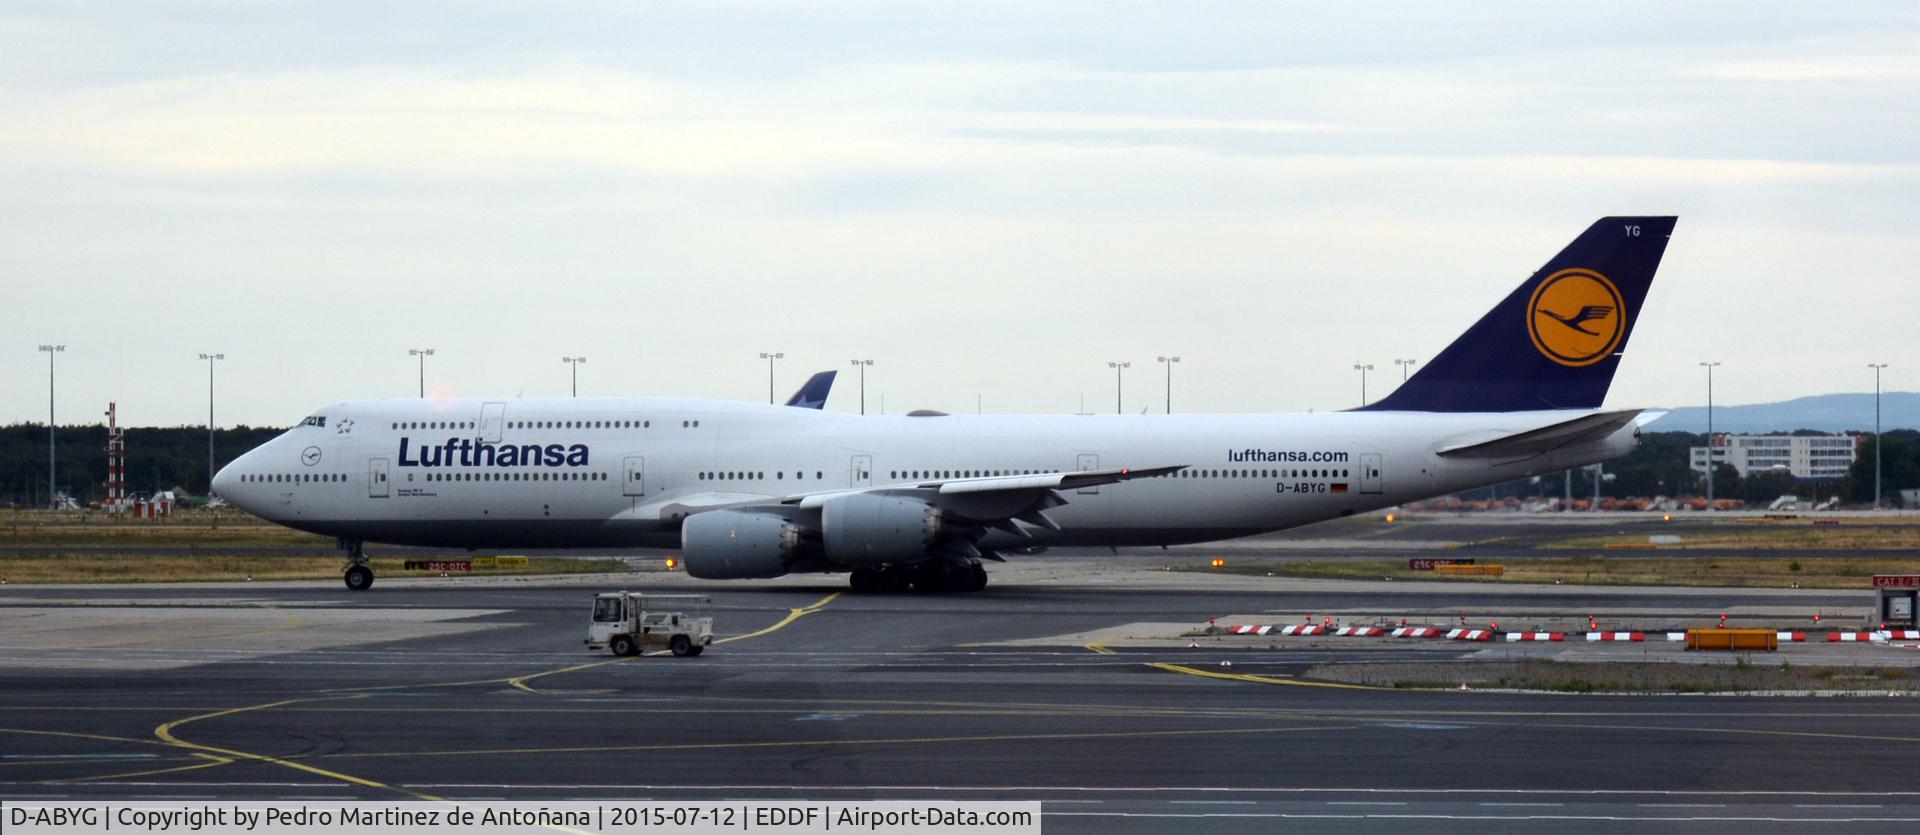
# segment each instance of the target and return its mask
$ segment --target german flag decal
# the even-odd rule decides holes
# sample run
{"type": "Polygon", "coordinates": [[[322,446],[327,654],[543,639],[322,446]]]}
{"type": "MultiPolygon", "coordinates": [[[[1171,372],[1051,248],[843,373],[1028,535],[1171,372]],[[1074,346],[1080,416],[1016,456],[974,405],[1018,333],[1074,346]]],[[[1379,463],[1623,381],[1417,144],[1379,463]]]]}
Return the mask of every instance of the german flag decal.
{"type": "Polygon", "coordinates": [[[1330,488],[1332,493],[1338,494],[1348,492],[1348,485],[1345,483],[1333,483],[1330,488]]]}

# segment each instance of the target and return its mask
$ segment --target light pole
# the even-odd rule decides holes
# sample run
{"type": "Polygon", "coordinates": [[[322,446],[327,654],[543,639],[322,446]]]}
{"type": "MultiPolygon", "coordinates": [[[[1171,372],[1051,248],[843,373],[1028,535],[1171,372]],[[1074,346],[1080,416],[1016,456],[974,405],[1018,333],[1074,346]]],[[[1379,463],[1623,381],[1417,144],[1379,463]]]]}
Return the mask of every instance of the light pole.
{"type": "Polygon", "coordinates": [[[1116,414],[1123,414],[1122,401],[1122,373],[1124,369],[1132,367],[1130,362],[1107,362],[1108,366],[1114,369],[1116,374],[1116,414]]]}
{"type": "Polygon", "coordinates": [[[208,361],[209,412],[208,429],[208,454],[209,466],[208,497],[213,496],[213,484],[215,455],[214,388],[214,362],[225,358],[223,353],[200,353],[198,358],[208,361]]]}
{"type": "Polygon", "coordinates": [[[864,378],[866,367],[874,365],[874,360],[868,359],[852,359],[851,364],[859,369],[860,405],[860,414],[865,415],[866,411],[865,401],[864,378]]]}
{"type": "Polygon", "coordinates": [[[53,507],[56,488],[55,457],[54,378],[54,354],[65,351],[67,346],[63,345],[40,345],[37,350],[49,353],[49,493],[47,499],[49,508],[53,507]]]}
{"type": "Polygon", "coordinates": [[[424,359],[428,356],[434,355],[436,349],[430,348],[421,348],[419,349],[409,349],[409,355],[419,357],[419,396],[424,400],[424,359]]]}
{"type": "Polygon", "coordinates": [[[1714,509],[1714,484],[1716,472],[1713,432],[1713,389],[1712,385],[1713,369],[1722,363],[1718,361],[1698,363],[1707,370],[1707,425],[1706,448],[1707,483],[1707,511],[1711,513],[1714,509]]]}
{"type": "Polygon", "coordinates": [[[1875,477],[1874,510],[1880,509],[1882,500],[1881,455],[1881,370],[1887,367],[1887,363],[1870,363],[1869,367],[1874,370],[1875,380],[1875,477]]]}
{"type": "Polygon", "coordinates": [[[576,357],[572,356],[562,356],[562,361],[570,365],[572,385],[572,396],[577,398],[577,371],[578,365],[584,363],[587,358],[583,356],[576,357]]]}
{"type": "Polygon", "coordinates": [[[1156,360],[1166,365],[1166,413],[1171,415],[1171,372],[1173,365],[1182,361],[1182,358],[1178,356],[1159,356],[1156,360]]]}
{"type": "Polygon", "coordinates": [[[768,361],[769,369],[769,404],[774,404],[774,361],[784,358],[784,352],[760,352],[759,357],[768,361]]]}
{"type": "Polygon", "coordinates": [[[1403,359],[1393,359],[1394,364],[1401,367],[1403,378],[1403,383],[1406,381],[1410,368],[1416,364],[1416,360],[1411,358],[1403,359]]]}
{"type": "Polygon", "coordinates": [[[1353,366],[1354,369],[1360,371],[1361,383],[1361,406],[1367,405],[1366,388],[1366,380],[1367,372],[1375,367],[1371,364],[1364,364],[1356,362],[1353,366]]]}

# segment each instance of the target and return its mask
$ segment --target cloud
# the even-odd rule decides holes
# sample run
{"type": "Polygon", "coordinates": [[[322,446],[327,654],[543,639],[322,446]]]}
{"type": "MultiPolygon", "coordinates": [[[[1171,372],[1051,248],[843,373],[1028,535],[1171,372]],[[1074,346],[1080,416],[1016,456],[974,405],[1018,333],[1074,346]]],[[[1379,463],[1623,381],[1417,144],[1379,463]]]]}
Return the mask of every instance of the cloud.
{"type": "Polygon", "coordinates": [[[34,418],[36,340],[69,342],[75,403],[118,398],[152,422],[197,420],[194,353],[223,349],[236,384],[222,414],[277,423],[329,399],[412,392],[411,344],[441,347],[428,373],[459,392],[555,393],[566,379],[558,355],[587,353],[586,391],[764,397],[758,350],[787,350],[791,377],[859,355],[881,359],[869,389],[918,406],[1059,411],[1110,392],[1106,361],[1182,353],[1180,400],[1192,408],[1243,411],[1348,406],[1353,361],[1430,356],[1595,217],[1611,213],[1678,212],[1681,226],[1617,392],[1622,402],[1685,405],[1695,386],[1668,366],[1708,353],[1766,371],[1768,398],[1825,390],[1835,358],[1852,351],[1902,363],[1898,299],[1920,254],[1906,220],[1920,195],[1911,23],[1852,11],[1811,21],[1789,8],[1683,11],[1651,28],[1630,2],[1610,14],[1314,5],[1283,11],[1085,7],[693,6],[548,12],[512,7],[204,7],[189,15],[133,8],[123,19],[60,7],[0,20],[0,206],[0,253],[16,278],[0,330],[33,336],[0,359],[0,401],[34,418]],[[1803,327],[1830,334],[1817,352],[1780,335],[1803,327]]]}

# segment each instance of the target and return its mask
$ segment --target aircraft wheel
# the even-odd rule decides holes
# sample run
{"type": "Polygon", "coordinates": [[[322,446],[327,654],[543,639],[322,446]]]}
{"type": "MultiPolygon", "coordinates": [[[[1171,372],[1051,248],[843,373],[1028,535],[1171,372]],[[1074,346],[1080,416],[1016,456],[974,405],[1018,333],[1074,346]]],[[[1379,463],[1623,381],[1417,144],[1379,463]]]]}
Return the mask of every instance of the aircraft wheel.
{"type": "Polygon", "coordinates": [[[881,572],[878,579],[877,587],[881,592],[896,593],[907,590],[910,582],[910,577],[904,570],[894,569],[881,572]]]}
{"type": "Polygon", "coordinates": [[[693,646],[691,641],[687,635],[674,635],[670,640],[669,647],[673,655],[679,657],[686,657],[693,654],[693,646]]]}
{"type": "Polygon", "coordinates": [[[877,590],[880,585],[880,577],[878,572],[867,568],[860,568],[852,571],[849,577],[849,584],[852,591],[856,593],[869,593],[877,590]]]}
{"type": "Polygon", "coordinates": [[[617,656],[625,657],[637,654],[637,645],[631,636],[625,635],[620,635],[612,638],[609,644],[610,651],[617,656]]]}
{"type": "Polygon", "coordinates": [[[913,574],[912,583],[915,590],[924,593],[936,593],[949,591],[953,589],[952,576],[944,564],[933,563],[920,566],[913,574]]]}
{"type": "Polygon", "coordinates": [[[969,568],[969,582],[966,590],[972,592],[982,591],[988,584],[988,573],[982,564],[974,563],[969,568]]]}
{"type": "Polygon", "coordinates": [[[356,565],[351,567],[345,572],[344,579],[347,588],[354,591],[365,591],[373,584],[374,576],[370,568],[363,565],[356,565]]]}

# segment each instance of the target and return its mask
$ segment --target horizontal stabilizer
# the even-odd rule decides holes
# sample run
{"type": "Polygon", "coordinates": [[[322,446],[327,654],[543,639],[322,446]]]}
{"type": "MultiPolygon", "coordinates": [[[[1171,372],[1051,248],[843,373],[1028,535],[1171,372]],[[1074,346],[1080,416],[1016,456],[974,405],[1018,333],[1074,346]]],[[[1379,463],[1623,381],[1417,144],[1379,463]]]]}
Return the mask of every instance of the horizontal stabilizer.
{"type": "Polygon", "coordinates": [[[1632,423],[1642,410],[1633,409],[1589,414],[1537,428],[1486,439],[1463,440],[1444,445],[1435,451],[1441,456],[1460,458],[1515,458],[1536,456],[1567,447],[1600,440],[1632,423]]]}

